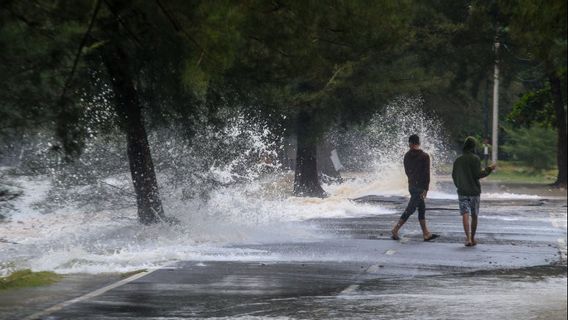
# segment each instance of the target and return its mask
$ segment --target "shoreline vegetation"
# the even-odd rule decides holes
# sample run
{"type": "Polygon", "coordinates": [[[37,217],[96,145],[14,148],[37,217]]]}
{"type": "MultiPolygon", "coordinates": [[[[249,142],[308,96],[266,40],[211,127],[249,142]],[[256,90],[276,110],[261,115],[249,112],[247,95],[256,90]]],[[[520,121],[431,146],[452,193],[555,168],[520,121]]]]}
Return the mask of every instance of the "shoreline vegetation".
{"type": "MultiPolygon", "coordinates": [[[[63,280],[63,275],[49,271],[41,271],[35,272],[29,269],[22,269],[13,272],[7,276],[0,277],[0,291],[4,291],[12,289],[16,289],[49,286],[63,280]]],[[[145,269],[141,269],[119,274],[120,279],[125,279],[142,272],[148,271],[145,269]]],[[[110,272],[109,274],[114,274],[114,272],[110,272]]]]}
{"type": "Polygon", "coordinates": [[[46,271],[34,272],[29,269],[24,269],[13,272],[9,275],[4,277],[0,277],[0,291],[3,290],[31,287],[35,287],[48,285],[53,284],[61,280],[62,276],[54,272],[46,271]]]}

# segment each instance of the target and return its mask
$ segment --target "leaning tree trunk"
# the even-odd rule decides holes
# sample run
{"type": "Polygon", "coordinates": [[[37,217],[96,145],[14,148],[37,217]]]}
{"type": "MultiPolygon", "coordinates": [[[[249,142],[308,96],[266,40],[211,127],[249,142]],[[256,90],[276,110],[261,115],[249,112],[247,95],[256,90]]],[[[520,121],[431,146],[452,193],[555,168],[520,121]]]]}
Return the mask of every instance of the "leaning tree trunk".
{"type": "Polygon", "coordinates": [[[321,186],[319,181],[317,165],[317,145],[315,137],[313,133],[314,126],[312,116],[306,112],[302,112],[298,115],[297,124],[297,150],[295,174],[294,189],[294,195],[298,196],[317,197],[325,197],[325,192],[321,186]]]}
{"type": "Polygon", "coordinates": [[[122,128],[127,138],[127,154],[137,202],[139,221],[144,224],[156,223],[163,220],[164,214],[159,194],[158,186],[144,123],[137,91],[128,68],[129,63],[127,54],[119,45],[110,41],[103,52],[103,60],[111,80],[115,101],[114,105],[122,128]]]}
{"type": "Polygon", "coordinates": [[[554,73],[549,73],[549,80],[551,88],[551,92],[556,116],[557,128],[557,157],[558,175],[555,185],[565,187],[567,184],[567,126],[566,112],[564,108],[564,104],[562,94],[562,86],[560,78],[554,73]]]}

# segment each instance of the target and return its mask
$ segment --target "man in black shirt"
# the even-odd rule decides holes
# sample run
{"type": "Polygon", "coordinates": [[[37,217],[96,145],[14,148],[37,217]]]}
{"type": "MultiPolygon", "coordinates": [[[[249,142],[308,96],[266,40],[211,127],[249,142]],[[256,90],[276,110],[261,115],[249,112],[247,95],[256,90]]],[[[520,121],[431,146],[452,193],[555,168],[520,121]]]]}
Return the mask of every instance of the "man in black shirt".
{"type": "Polygon", "coordinates": [[[416,135],[409,136],[409,144],[410,150],[404,155],[404,164],[405,172],[408,178],[409,191],[411,196],[407,207],[397,223],[392,230],[392,234],[391,238],[394,240],[399,240],[399,229],[405,224],[408,219],[418,208],[420,225],[422,229],[424,241],[429,241],[440,236],[430,233],[427,227],[425,217],[425,200],[428,191],[430,180],[430,159],[429,155],[420,149],[420,138],[416,135]]]}

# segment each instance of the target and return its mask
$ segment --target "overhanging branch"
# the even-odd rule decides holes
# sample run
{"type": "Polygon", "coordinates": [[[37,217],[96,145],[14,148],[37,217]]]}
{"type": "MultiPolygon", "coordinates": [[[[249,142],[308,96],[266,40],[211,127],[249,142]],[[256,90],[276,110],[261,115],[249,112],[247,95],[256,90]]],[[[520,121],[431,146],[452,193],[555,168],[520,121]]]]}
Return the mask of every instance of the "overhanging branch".
{"type": "Polygon", "coordinates": [[[82,51],[85,46],[90,33],[94,25],[97,16],[101,6],[102,0],[96,0],[95,7],[92,15],[87,29],[82,38],[76,54],[74,60],[71,71],[64,85],[62,93],[60,99],[60,103],[63,103],[69,87],[71,83],[77,67],[82,51]]]}

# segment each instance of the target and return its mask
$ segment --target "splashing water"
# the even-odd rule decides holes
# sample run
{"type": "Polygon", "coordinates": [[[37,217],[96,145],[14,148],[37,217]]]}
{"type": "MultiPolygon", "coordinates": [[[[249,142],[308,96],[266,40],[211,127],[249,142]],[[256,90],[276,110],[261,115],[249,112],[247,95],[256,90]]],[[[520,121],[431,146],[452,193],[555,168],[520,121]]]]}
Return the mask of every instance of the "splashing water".
{"type": "MultiPolygon", "coordinates": [[[[304,221],[312,218],[369,215],[369,205],[355,204],[344,198],[333,201],[291,198],[290,173],[280,169],[277,155],[282,142],[262,123],[249,121],[243,114],[236,113],[228,117],[228,125],[220,129],[208,126],[192,138],[191,145],[175,130],[165,130],[152,133],[149,138],[166,213],[177,218],[181,224],[142,226],[137,223],[135,203],[126,159],[122,152],[125,143],[116,138],[111,140],[95,136],[86,147],[80,159],[71,165],[64,165],[46,151],[49,141],[41,140],[34,152],[34,167],[46,167],[40,173],[12,176],[12,182],[24,190],[24,196],[17,199],[18,204],[3,212],[9,218],[0,224],[0,272],[4,274],[16,269],[51,270],[61,273],[80,272],[121,272],[156,266],[175,260],[255,260],[278,259],[269,252],[226,247],[242,243],[261,243],[317,240],[327,236],[313,225],[304,221]]],[[[26,168],[17,168],[18,173],[26,172],[26,168]]]]}
{"type": "MultiPolygon", "coordinates": [[[[277,260],[281,258],[268,251],[237,248],[242,243],[269,243],[322,240],[330,236],[309,220],[315,218],[341,218],[395,213],[390,209],[353,202],[349,200],[367,194],[406,195],[406,181],[401,160],[408,147],[406,138],[415,132],[421,136],[423,149],[431,155],[434,172],[448,157],[440,123],[422,113],[420,99],[401,98],[394,101],[363,130],[354,130],[331,136],[339,144],[343,161],[356,173],[345,184],[324,186],[330,195],[325,199],[291,197],[292,174],[279,166],[278,159],[281,138],[273,134],[263,122],[249,120],[242,113],[229,114],[227,126],[220,129],[207,126],[189,141],[176,130],[162,130],[152,133],[149,137],[166,213],[181,221],[178,225],[162,225],[142,226],[137,223],[135,202],[122,140],[118,138],[93,137],[78,162],[65,166],[48,154],[34,151],[34,161],[48,168],[39,174],[13,177],[12,181],[25,191],[14,206],[2,212],[8,219],[0,224],[0,273],[4,274],[16,269],[51,270],[61,273],[84,272],[123,272],[156,266],[178,260],[277,260]]],[[[47,142],[43,141],[39,145],[45,148],[47,142]]]]}
{"type": "Polygon", "coordinates": [[[447,163],[452,155],[446,142],[441,122],[434,117],[426,115],[422,108],[423,101],[419,98],[400,97],[386,106],[385,110],[371,119],[368,125],[361,129],[348,131],[344,133],[337,133],[331,138],[346,154],[353,155],[345,161],[347,167],[364,173],[356,175],[354,180],[335,191],[343,193],[353,198],[371,194],[394,195],[407,195],[407,179],[405,174],[402,160],[408,149],[408,137],[413,134],[419,134],[421,141],[421,148],[431,156],[432,175],[431,190],[436,191],[437,186],[435,173],[439,171],[443,165],[447,163]]]}

